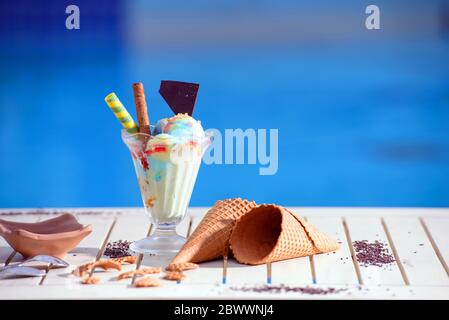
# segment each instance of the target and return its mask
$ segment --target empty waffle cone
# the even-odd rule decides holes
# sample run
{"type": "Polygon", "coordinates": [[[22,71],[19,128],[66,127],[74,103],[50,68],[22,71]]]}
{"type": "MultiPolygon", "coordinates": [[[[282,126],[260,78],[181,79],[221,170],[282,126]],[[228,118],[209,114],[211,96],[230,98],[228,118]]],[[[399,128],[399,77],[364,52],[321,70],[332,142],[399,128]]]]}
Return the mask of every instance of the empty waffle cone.
{"type": "Polygon", "coordinates": [[[334,251],[340,247],[336,241],[326,236],[302,218],[293,214],[285,208],[274,205],[260,205],[247,213],[238,220],[232,233],[230,243],[235,259],[241,263],[254,265],[322,253],[334,251]]]}
{"type": "Polygon", "coordinates": [[[257,205],[253,202],[239,198],[227,199],[223,201],[217,201],[213,207],[208,211],[200,223],[179,252],[174,258],[170,264],[176,264],[188,262],[192,262],[197,263],[220,258],[226,253],[229,246],[229,240],[231,233],[236,221],[257,205]]]}

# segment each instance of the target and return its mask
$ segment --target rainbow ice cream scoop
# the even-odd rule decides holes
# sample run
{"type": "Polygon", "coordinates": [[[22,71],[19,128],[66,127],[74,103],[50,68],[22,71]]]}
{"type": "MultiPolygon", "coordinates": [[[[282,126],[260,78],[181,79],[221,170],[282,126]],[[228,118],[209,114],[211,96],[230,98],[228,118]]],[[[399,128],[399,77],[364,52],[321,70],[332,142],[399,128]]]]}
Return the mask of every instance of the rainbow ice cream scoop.
{"type": "Polygon", "coordinates": [[[154,133],[155,135],[160,134],[167,134],[172,136],[176,138],[180,138],[183,140],[190,138],[202,138],[206,135],[200,121],[196,120],[192,117],[187,114],[181,114],[181,113],[172,117],[159,120],[155,128],[154,133]]]}
{"type": "Polygon", "coordinates": [[[147,155],[151,155],[157,159],[170,161],[176,161],[179,157],[180,153],[183,152],[191,156],[191,152],[194,151],[201,152],[201,141],[205,139],[206,135],[201,123],[193,118],[186,114],[178,114],[170,118],[166,118],[159,120],[153,132],[152,138],[148,141],[145,152],[147,155]]]}

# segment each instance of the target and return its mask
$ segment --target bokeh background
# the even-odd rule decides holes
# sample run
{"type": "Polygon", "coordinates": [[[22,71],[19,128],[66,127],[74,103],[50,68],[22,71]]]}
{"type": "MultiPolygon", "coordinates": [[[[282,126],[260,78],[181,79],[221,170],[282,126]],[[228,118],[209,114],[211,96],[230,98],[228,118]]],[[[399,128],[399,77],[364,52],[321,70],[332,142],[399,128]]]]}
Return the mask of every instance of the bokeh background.
{"type": "Polygon", "coordinates": [[[105,95],[113,90],[134,113],[131,82],[144,81],[152,121],[171,115],[171,111],[157,92],[161,78],[201,83],[195,114],[206,128],[279,128],[279,170],[275,176],[259,176],[259,165],[202,165],[191,204],[208,206],[218,199],[237,196],[287,205],[342,206],[449,206],[449,7],[447,1],[353,0],[338,1],[260,0],[180,0],[160,1],[138,0],[2,1],[0,7],[0,207],[117,206],[141,206],[141,201],[130,157],[120,138],[120,125],[104,103],[105,95]],[[379,5],[381,12],[381,30],[370,31],[365,28],[365,7],[370,4],[379,5]],[[81,13],[81,30],[67,30],[65,8],[71,4],[79,5],[81,13]]]}

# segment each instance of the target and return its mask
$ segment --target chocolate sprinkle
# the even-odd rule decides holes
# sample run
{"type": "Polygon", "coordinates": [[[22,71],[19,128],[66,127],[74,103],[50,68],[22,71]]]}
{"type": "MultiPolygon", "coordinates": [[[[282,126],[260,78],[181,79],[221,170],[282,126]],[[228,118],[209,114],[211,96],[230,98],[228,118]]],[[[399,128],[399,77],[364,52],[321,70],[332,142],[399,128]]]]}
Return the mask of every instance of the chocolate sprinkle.
{"type": "Polygon", "coordinates": [[[374,266],[381,267],[395,262],[394,258],[389,252],[385,244],[377,240],[371,243],[366,240],[362,240],[360,241],[354,241],[353,244],[356,254],[356,258],[360,265],[365,267],[370,266],[374,266]]]}
{"type": "Polygon", "coordinates": [[[348,290],[344,288],[339,289],[331,287],[327,288],[323,288],[311,287],[308,286],[304,287],[293,287],[282,284],[277,286],[270,285],[266,285],[257,287],[231,287],[230,289],[234,291],[250,292],[265,293],[263,292],[274,293],[283,293],[292,292],[304,294],[317,295],[321,295],[334,294],[348,290]]]}
{"type": "Polygon", "coordinates": [[[72,212],[64,211],[50,210],[40,209],[36,209],[38,210],[28,211],[10,211],[0,212],[0,216],[11,216],[32,215],[52,215],[65,214],[67,213],[77,215],[91,215],[95,216],[96,215],[113,214],[118,215],[122,213],[118,212],[114,212],[96,211],[76,211],[72,212]]]}
{"type": "Polygon", "coordinates": [[[105,249],[104,255],[109,257],[110,258],[119,258],[131,255],[130,251],[129,250],[129,246],[132,242],[125,240],[119,240],[112,242],[108,242],[105,249]]]}

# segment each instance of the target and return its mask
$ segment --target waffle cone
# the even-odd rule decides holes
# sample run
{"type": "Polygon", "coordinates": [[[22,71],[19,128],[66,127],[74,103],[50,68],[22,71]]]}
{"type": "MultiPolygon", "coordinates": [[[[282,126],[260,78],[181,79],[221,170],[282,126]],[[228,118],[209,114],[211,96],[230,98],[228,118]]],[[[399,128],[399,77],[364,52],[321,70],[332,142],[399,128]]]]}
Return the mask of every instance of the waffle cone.
{"type": "Polygon", "coordinates": [[[334,240],[329,238],[299,216],[295,215],[284,207],[273,205],[260,205],[250,211],[239,219],[235,226],[230,239],[230,245],[236,260],[241,263],[253,265],[311,255],[319,253],[331,252],[336,250],[341,246],[334,240]]]}
{"type": "Polygon", "coordinates": [[[227,252],[229,245],[229,240],[231,233],[236,221],[257,205],[253,202],[239,198],[227,199],[223,201],[217,201],[213,207],[207,212],[203,219],[170,264],[176,264],[188,262],[192,262],[197,263],[220,258],[227,252]]]}

